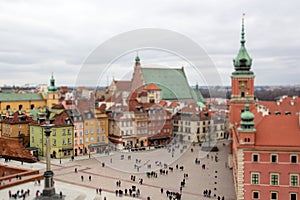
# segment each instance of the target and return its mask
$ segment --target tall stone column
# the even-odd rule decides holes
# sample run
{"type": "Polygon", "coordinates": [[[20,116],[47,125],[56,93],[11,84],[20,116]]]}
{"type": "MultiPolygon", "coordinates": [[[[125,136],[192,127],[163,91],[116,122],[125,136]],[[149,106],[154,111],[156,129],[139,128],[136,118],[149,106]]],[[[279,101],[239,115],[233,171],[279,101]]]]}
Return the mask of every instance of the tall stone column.
{"type": "Polygon", "coordinates": [[[54,125],[55,124],[50,124],[50,112],[47,108],[46,113],[46,123],[43,125],[40,126],[44,129],[44,131],[46,138],[46,170],[44,173],[44,188],[42,193],[41,196],[36,197],[36,200],[63,200],[65,199],[65,195],[60,194],[56,194],[55,191],[54,183],[53,178],[54,174],[52,170],[51,172],[51,166],[50,147],[50,137],[51,129],[54,125]]]}
{"type": "Polygon", "coordinates": [[[43,191],[42,196],[50,196],[48,197],[55,195],[55,191],[53,177],[54,173],[51,171],[51,167],[50,148],[50,139],[51,127],[54,125],[49,123],[51,122],[47,119],[46,124],[42,125],[43,129],[44,127],[44,131],[46,138],[46,170],[44,173],[44,187],[43,191]]]}

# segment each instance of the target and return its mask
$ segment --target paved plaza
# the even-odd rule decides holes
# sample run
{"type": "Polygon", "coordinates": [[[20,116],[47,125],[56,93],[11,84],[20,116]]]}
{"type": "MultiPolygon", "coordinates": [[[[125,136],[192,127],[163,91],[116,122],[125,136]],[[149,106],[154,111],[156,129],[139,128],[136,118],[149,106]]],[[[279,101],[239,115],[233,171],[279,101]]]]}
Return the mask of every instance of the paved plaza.
{"type": "MultiPolygon", "coordinates": [[[[102,200],[106,197],[107,200],[123,199],[147,199],[148,196],[153,200],[165,200],[169,199],[166,194],[167,191],[182,194],[181,199],[186,200],[217,199],[218,196],[223,197],[227,200],[235,200],[232,172],[227,166],[229,149],[226,141],[220,141],[217,145],[220,152],[203,152],[198,145],[174,144],[164,148],[130,152],[115,152],[108,154],[96,154],[89,156],[76,157],[74,161],[67,159],[61,159],[61,165],[59,159],[52,159],[52,169],[55,174],[54,179],[57,194],[61,191],[67,200],[79,200],[83,199],[90,200],[96,199],[102,200]],[[140,196],[135,198],[129,195],[129,191],[135,187],[135,195],[139,189],[140,196]],[[204,197],[203,190],[211,191],[211,197],[204,197]],[[116,194],[116,190],[122,190],[123,194],[122,197],[116,194]],[[95,190],[100,188],[102,191],[101,195],[95,190]],[[185,187],[180,188],[183,181],[185,187]],[[125,189],[127,189],[128,196],[125,195],[125,189]],[[120,186],[117,186],[116,182],[120,182],[120,186]],[[198,164],[194,163],[197,157],[198,164]],[[157,176],[153,175],[155,172],[157,176]]],[[[15,193],[18,189],[30,190],[30,196],[25,199],[34,199],[37,190],[43,191],[43,180],[40,185],[36,184],[32,182],[1,190],[0,193],[0,199],[8,199],[8,191],[15,193]]],[[[25,163],[22,166],[20,162],[11,161],[5,164],[31,169],[39,169],[42,173],[45,168],[45,162],[41,161],[33,164],[25,163]]],[[[0,162],[4,164],[4,160],[2,158],[0,162]]]]}

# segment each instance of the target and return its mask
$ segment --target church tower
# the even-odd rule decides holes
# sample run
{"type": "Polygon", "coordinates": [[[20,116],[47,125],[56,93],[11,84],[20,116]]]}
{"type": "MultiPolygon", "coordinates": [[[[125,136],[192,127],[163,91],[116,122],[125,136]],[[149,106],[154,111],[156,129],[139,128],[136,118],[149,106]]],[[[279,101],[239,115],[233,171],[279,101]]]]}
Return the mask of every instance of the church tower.
{"type": "Polygon", "coordinates": [[[50,85],[48,87],[48,91],[46,95],[47,97],[47,106],[48,108],[52,108],[54,104],[55,105],[58,104],[59,100],[59,93],[57,87],[55,85],[55,80],[53,76],[53,75],[52,73],[50,80],[50,85]]]}
{"type": "Polygon", "coordinates": [[[232,124],[240,121],[240,113],[243,112],[245,108],[244,105],[249,102],[250,106],[250,110],[254,105],[254,80],[255,76],[252,70],[251,72],[252,59],[249,55],[246,49],[245,44],[244,17],[242,19],[241,43],[241,46],[237,55],[233,61],[235,71],[232,73],[231,78],[232,87],[231,98],[231,109],[230,120],[232,124]]]}
{"type": "Polygon", "coordinates": [[[131,90],[132,92],[144,85],[145,85],[145,81],[142,73],[141,65],[139,56],[137,55],[135,59],[135,63],[134,70],[131,83],[131,90]]]}

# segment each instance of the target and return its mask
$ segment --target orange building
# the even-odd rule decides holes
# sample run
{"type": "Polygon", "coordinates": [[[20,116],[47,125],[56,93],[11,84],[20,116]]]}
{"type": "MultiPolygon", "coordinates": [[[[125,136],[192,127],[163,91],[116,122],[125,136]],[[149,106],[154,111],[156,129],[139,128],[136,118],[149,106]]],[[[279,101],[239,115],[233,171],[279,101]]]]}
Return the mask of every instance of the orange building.
{"type": "Polygon", "coordinates": [[[296,97],[285,97],[275,102],[268,102],[254,101],[254,73],[250,70],[252,61],[245,48],[244,29],[244,22],[242,25],[242,32],[241,47],[237,56],[234,60],[234,64],[235,70],[232,74],[231,78],[232,82],[232,92],[230,104],[230,116],[232,140],[232,161],[234,180],[236,192],[236,199],[240,200],[261,199],[265,200],[267,199],[276,200],[280,199],[289,200],[298,200],[300,193],[299,181],[300,169],[299,157],[300,155],[300,140],[298,139],[300,134],[300,120],[299,116],[300,104],[300,99],[296,97]]]}

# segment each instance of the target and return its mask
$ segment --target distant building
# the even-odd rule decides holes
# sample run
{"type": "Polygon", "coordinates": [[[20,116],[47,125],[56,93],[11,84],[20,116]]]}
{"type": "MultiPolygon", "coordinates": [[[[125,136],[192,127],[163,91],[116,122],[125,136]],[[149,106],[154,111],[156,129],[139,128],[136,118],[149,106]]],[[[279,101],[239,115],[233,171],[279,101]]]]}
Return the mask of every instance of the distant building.
{"type": "Polygon", "coordinates": [[[276,102],[262,102],[254,100],[254,73],[250,70],[252,62],[251,58],[247,52],[245,45],[244,32],[244,21],[242,27],[242,32],[241,47],[237,56],[234,60],[234,64],[235,70],[232,74],[231,78],[232,82],[232,91],[230,105],[230,117],[232,140],[232,162],[234,181],[236,192],[236,199],[241,200],[255,199],[288,200],[298,200],[300,193],[299,185],[300,165],[299,161],[300,151],[300,142],[299,138],[300,132],[300,120],[299,116],[300,104],[300,98],[284,98],[276,102]]]}
{"type": "Polygon", "coordinates": [[[176,135],[179,139],[179,141],[200,142],[202,142],[206,140],[208,136],[209,133],[211,138],[211,139],[215,139],[215,135],[213,131],[214,130],[214,122],[212,117],[212,113],[206,109],[205,110],[201,110],[200,106],[194,103],[188,103],[174,115],[173,120],[173,129],[174,135],[176,135]]]}
{"type": "Polygon", "coordinates": [[[11,115],[8,114],[3,116],[2,120],[0,121],[1,129],[1,137],[4,138],[14,138],[20,140],[21,144],[22,144],[26,147],[29,147],[30,142],[29,139],[29,124],[33,121],[32,117],[31,117],[20,111],[16,111],[11,115]]]}
{"type": "Polygon", "coordinates": [[[32,110],[35,109],[43,109],[47,107],[50,108],[54,105],[58,104],[59,96],[58,98],[59,93],[55,85],[55,80],[53,76],[52,74],[50,81],[50,86],[49,84],[48,89],[46,92],[34,93],[12,93],[14,92],[6,93],[0,93],[0,111],[3,115],[7,113],[11,114],[17,111],[20,111],[28,113],[32,110]]]}

